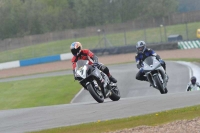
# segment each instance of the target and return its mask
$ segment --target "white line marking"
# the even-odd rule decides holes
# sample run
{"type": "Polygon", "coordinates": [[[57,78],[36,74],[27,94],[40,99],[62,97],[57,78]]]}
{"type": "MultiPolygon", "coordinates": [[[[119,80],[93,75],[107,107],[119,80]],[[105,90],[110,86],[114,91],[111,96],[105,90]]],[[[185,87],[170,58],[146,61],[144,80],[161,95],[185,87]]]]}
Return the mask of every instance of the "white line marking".
{"type": "Polygon", "coordinates": [[[81,94],[84,89],[83,87],[75,96],[71,101],[70,103],[73,103],[76,98],[81,94]]]}
{"type": "Polygon", "coordinates": [[[189,77],[190,75],[189,79],[193,76],[194,76],[198,79],[196,80],[200,80],[200,67],[190,62],[178,61],[176,62],[184,65],[186,65],[189,69],[189,77]]]}

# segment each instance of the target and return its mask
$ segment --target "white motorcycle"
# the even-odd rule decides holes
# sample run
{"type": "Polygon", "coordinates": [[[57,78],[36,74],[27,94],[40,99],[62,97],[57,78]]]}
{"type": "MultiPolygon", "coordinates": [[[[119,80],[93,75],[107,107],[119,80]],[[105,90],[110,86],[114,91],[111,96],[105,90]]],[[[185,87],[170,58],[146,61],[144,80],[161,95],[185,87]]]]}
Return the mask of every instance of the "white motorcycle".
{"type": "Polygon", "coordinates": [[[76,63],[75,73],[75,77],[84,88],[89,91],[92,96],[96,101],[100,103],[104,102],[104,99],[109,97],[110,99],[114,101],[118,101],[120,98],[120,93],[116,83],[112,83],[109,79],[108,76],[97,68],[88,64],[89,62],[85,60],[78,60],[76,63]]]}
{"type": "Polygon", "coordinates": [[[155,56],[151,56],[147,57],[143,62],[144,66],[144,71],[145,75],[150,83],[151,85],[152,86],[160,91],[161,94],[166,94],[168,92],[167,87],[167,74],[166,76],[165,71],[158,60],[157,60],[155,56]]]}

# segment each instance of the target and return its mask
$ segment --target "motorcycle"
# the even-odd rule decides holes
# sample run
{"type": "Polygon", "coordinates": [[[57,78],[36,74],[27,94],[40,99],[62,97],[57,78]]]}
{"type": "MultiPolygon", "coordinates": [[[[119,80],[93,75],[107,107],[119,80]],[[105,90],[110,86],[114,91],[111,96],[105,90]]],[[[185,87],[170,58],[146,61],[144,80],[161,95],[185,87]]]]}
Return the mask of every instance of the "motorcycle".
{"type": "Polygon", "coordinates": [[[120,92],[118,88],[116,83],[111,82],[106,74],[99,70],[98,68],[88,64],[90,62],[86,60],[78,60],[76,63],[75,73],[75,77],[84,88],[89,91],[89,92],[95,100],[99,103],[103,103],[105,98],[109,98],[114,101],[118,101],[120,98],[120,92]]]}
{"type": "Polygon", "coordinates": [[[145,74],[145,75],[150,83],[150,85],[159,90],[161,94],[166,94],[168,92],[167,87],[167,74],[166,76],[165,71],[158,60],[157,60],[155,56],[150,56],[146,58],[143,62],[144,67],[143,70],[145,74]]]}
{"type": "Polygon", "coordinates": [[[195,84],[196,85],[190,84],[188,84],[187,87],[187,91],[200,91],[200,87],[195,84]],[[190,90],[188,90],[188,88],[190,85],[190,90]]]}

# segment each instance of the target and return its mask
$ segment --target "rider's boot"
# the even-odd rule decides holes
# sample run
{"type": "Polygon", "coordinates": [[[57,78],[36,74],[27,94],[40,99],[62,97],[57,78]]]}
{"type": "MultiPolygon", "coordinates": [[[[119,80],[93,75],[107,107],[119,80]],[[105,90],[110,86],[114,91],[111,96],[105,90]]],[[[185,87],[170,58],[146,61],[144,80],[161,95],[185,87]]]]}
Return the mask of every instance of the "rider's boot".
{"type": "Polygon", "coordinates": [[[166,74],[167,81],[166,79],[167,83],[169,79],[169,78],[170,77],[166,74]]]}
{"type": "Polygon", "coordinates": [[[117,83],[117,80],[111,75],[110,74],[109,79],[110,81],[114,83],[117,83]]]}
{"type": "Polygon", "coordinates": [[[165,79],[167,83],[169,79],[169,77],[165,71],[166,79],[165,79]]]}
{"type": "Polygon", "coordinates": [[[166,82],[168,82],[169,78],[169,77],[166,72],[166,67],[167,66],[163,67],[165,71],[166,78],[166,82]]]}

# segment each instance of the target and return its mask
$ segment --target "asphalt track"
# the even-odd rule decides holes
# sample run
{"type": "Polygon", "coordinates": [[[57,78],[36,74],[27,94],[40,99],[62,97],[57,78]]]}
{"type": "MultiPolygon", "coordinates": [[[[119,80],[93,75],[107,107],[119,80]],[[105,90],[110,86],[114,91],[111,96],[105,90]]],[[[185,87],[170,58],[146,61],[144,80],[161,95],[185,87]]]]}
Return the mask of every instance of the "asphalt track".
{"type": "MultiPolygon", "coordinates": [[[[22,109],[4,110],[0,111],[0,132],[5,133],[11,133],[32,131],[44,129],[78,124],[88,122],[93,122],[99,120],[106,120],[126,117],[140,115],[150,113],[182,107],[195,105],[200,104],[200,91],[194,92],[185,92],[186,86],[189,80],[189,77],[191,73],[187,66],[180,64],[172,62],[167,62],[167,72],[170,78],[168,85],[169,94],[161,95],[158,90],[151,87],[149,87],[149,83],[139,81],[135,80],[135,75],[138,70],[136,69],[135,64],[125,64],[109,66],[112,74],[114,76],[118,79],[118,86],[120,90],[122,98],[118,102],[113,102],[107,99],[104,103],[100,104],[93,100],[87,91],[83,91],[73,100],[74,104],[68,104],[52,106],[31,108],[22,109]],[[84,99],[82,93],[88,94],[84,99]]],[[[56,71],[52,76],[62,74],[56,71]]],[[[17,80],[19,79],[9,78],[8,80],[17,80]]],[[[41,76],[49,76],[44,74],[41,76]]],[[[36,76],[31,78],[38,77],[36,76]]],[[[4,82],[7,80],[1,81],[4,82]]]]}
{"type": "MultiPolygon", "coordinates": [[[[121,96],[123,98],[134,97],[147,96],[151,96],[160,95],[160,92],[152,87],[151,88],[149,83],[144,81],[139,81],[135,79],[135,76],[138,71],[135,64],[120,64],[122,65],[111,66],[109,67],[112,75],[118,80],[118,86],[120,90],[121,96]]],[[[184,92],[188,83],[190,75],[189,69],[181,64],[176,63],[172,62],[167,62],[167,73],[169,76],[168,89],[169,93],[184,92]]],[[[78,96],[72,100],[72,103],[77,103],[84,102],[95,101],[91,96],[86,90],[82,90],[80,94],[78,94],[78,96]]]]}

